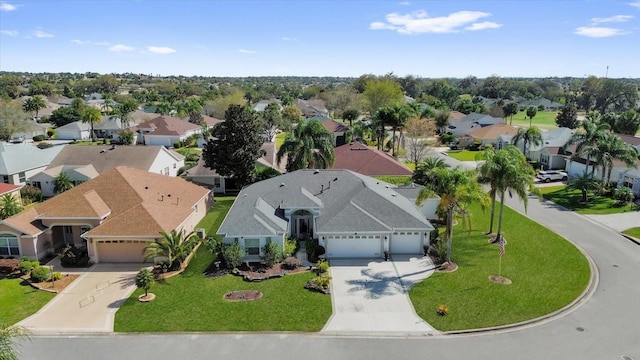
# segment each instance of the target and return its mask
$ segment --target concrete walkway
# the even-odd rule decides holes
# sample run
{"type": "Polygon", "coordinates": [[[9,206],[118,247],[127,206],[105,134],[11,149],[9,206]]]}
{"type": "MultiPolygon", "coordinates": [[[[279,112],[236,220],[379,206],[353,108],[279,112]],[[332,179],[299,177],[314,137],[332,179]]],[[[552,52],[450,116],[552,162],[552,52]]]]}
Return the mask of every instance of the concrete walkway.
{"type": "Polygon", "coordinates": [[[412,304],[408,296],[408,289],[433,273],[433,266],[427,257],[401,256],[394,256],[392,261],[386,262],[381,259],[360,259],[330,260],[331,287],[333,306],[333,315],[321,332],[335,334],[360,334],[364,333],[420,335],[436,334],[436,330],[416,315],[412,304]]]}
{"type": "Polygon", "coordinates": [[[597,222],[615,230],[619,232],[635,227],[640,227],[640,212],[634,211],[635,212],[620,213],[616,214],[596,215],[583,215],[586,217],[597,222]]]}
{"type": "Polygon", "coordinates": [[[18,324],[37,334],[64,333],[78,333],[113,332],[115,312],[136,288],[134,280],[136,273],[142,268],[142,264],[96,264],[87,270],[69,286],[54,298],[35,314],[20,322],[18,324]]]}

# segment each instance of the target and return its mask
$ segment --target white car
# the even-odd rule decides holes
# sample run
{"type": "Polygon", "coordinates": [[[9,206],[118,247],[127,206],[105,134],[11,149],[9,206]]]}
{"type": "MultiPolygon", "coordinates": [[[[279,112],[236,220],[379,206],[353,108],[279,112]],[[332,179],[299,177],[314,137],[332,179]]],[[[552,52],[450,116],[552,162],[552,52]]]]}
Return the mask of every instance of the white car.
{"type": "Polygon", "coordinates": [[[549,170],[545,171],[542,171],[538,172],[536,176],[539,180],[547,183],[551,181],[565,181],[568,179],[568,175],[566,172],[553,170],[549,170]]]}

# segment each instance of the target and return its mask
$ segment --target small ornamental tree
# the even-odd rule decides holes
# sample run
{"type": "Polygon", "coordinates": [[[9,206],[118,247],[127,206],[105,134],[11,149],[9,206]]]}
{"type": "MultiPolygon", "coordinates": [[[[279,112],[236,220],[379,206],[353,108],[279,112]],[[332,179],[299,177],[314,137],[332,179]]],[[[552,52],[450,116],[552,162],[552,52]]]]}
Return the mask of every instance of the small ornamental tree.
{"type": "Polygon", "coordinates": [[[262,250],[263,250],[263,254],[261,257],[261,259],[267,267],[271,267],[283,259],[283,250],[281,245],[275,242],[270,241],[266,243],[262,250]]]}
{"type": "Polygon", "coordinates": [[[233,243],[225,245],[222,252],[222,256],[226,267],[232,269],[237,268],[242,262],[242,258],[244,254],[243,248],[239,245],[237,241],[233,243]]]}
{"type": "Polygon", "coordinates": [[[142,289],[145,291],[145,295],[143,296],[147,297],[148,295],[148,291],[153,283],[154,281],[154,276],[152,272],[148,269],[146,268],[142,268],[137,274],[135,278],[135,283],[137,287],[142,289]]]}
{"type": "Polygon", "coordinates": [[[621,187],[614,190],[613,198],[617,201],[622,204],[626,204],[632,202],[634,199],[634,195],[631,189],[630,189],[626,187],[621,187]]]}

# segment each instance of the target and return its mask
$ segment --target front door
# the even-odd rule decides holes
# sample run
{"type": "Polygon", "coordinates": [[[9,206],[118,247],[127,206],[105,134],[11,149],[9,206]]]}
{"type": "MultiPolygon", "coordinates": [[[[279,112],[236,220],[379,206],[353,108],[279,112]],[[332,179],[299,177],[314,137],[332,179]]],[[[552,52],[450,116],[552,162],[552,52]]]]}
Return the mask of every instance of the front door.
{"type": "Polygon", "coordinates": [[[310,229],[310,219],[305,217],[301,217],[296,219],[296,231],[297,229],[296,237],[299,239],[305,239],[309,238],[311,234],[310,229]]]}

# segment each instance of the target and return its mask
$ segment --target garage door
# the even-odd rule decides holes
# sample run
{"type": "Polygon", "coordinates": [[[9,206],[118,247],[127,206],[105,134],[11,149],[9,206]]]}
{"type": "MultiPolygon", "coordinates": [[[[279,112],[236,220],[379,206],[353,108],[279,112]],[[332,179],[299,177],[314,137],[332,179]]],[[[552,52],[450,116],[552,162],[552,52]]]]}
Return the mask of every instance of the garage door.
{"type": "Polygon", "coordinates": [[[390,250],[391,254],[417,254],[422,252],[421,239],[420,232],[397,232],[393,233],[390,241],[390,250]]]}
{"type": "Polygon", "coordinates": [[[330,258],[344,258],[375,257],[380,257],[382,252],[382,240],[380,236],[328,236],[325,238],[327,257],[330,258]]]}
{"type": "Polygon", "coordinates": [[[143,262],[144,255],[143,254],[143,250],[148,242],[131,240],[107,240],[98,243],[97,246],[98,261],[102,263],[105,262],[143,262]]]}

